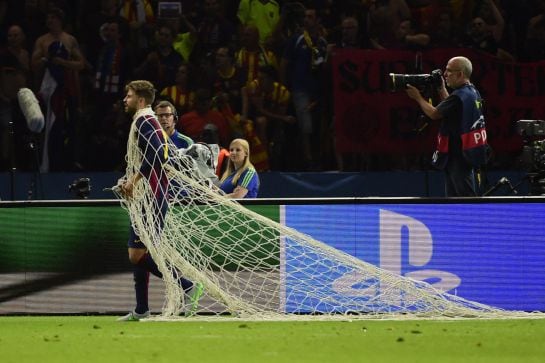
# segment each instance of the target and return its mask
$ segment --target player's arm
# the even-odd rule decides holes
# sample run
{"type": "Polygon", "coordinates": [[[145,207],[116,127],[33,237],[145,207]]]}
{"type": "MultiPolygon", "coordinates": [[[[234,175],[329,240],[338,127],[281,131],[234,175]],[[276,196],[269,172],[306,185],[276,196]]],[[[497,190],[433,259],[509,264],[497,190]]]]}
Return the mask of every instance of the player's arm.
{"type": "Polygon", "coordinates": [[[155,168],[157,169],[162,167],[168,159],[168,142],[165,134],[162,128],[158,125],[154,126],[150,118],[143,120],[138,128],[139,131],[138,136],[138,144],[143,155],[143,160],[140,169],[140,174],[146,176],[150,175],[151,171],[155,168]]]}
{"type": "Polygon", "coordinates": [[[126,198],[131,198],[133,194],[134,187],[142,177],[142,174],[138,173],[135,173],[132,177],[125,180],[121,185],[121,192],[125,197],[126,198]]]}

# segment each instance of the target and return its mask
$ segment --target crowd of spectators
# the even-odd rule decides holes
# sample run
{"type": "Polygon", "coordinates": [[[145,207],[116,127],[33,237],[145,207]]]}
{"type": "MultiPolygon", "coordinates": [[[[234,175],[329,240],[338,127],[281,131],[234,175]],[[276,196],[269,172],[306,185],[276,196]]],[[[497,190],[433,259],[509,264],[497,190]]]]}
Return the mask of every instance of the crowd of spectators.
{"type": "Polygon", "coordinates": [[[329,69],[331,56],[339,48],[386,49],[425,49],[435,47],[467,47],[490,53],[504,60],[535,61],[545,58],[545,0],[344,0],[285,1],[279,0],[185,0],[168,2],[145,0],[56,1],[52,0],[0,1],[0,170],[16,169],[31,171],[105,171],[122,170],[130,119],[123,111],[124,85],[133,79],[146,79],[155,84],[160,99],[170,100],[177,108],[177,129],[198,141],[202,140],[204,131],[214,130],[223,147],[239,136],[249,140],[254,164],[259,171],[348,170],[373,169],[372,163],[351,162],[350,156],[336,154],[334,146],[332,94],[329,69]],[[40,134],[29,132],[17,101],[17,90],[23,87],[31,88],[40,100],[46,119],[45,127],[40,134]],[[181,4],[181,14],[173,7],[172,2],[181,4]]]}

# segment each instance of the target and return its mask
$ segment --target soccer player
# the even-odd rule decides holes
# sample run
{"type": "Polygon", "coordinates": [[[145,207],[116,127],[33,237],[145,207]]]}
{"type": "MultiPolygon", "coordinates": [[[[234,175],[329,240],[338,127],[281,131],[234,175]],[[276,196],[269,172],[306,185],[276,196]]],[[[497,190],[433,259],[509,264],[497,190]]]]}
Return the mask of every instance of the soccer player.
{"type": "MultiPolygon", "coordinates": [[[[133,116],[127,151],[127,157],[128,165],[126,174],[119,185],[121,194],[130,201],[139,183],[148,182],[154,197],[152,202],[153,214],[158,220],[154,222],[144,219],[145,224],[153,223],[154,227],[152,233],[157,235],[161,233],[167,209],[168,189],[168,179],[162,167],[168,160],[168,144],[166,134],[157,120],[151,106],[155,97],[154,85],[144,80],[137,80],[129,83],[126,87],[126,95],[124,99],[125,111],[133,116]]],[[[148,303],[149,272],[160,278],[164,277],[134,229],[134,221],[132,221],[128,243],[128,253],[130,262],[134,265],[134,275],[136,299],[136,308],[126,315],[117,320],[121,321],[137,321],[150,315],[148,303]]],[[[194,314],[199,300],[203,293],[203,286],[199,283],[194,283],[182,277],[178,281],[191,300],[190,314],[194,314]]]]}

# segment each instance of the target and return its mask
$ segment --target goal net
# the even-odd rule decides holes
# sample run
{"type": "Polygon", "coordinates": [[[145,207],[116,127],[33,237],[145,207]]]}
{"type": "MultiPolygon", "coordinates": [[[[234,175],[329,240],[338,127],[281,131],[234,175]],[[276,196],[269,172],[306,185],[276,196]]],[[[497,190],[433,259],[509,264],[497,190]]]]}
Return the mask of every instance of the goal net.
{"type": "MultiPolygon", "coordinates": [[[[169,160],[157,171],[169,177],[168,192],[158,193],[156,182],[163,175],[155,175],[141,180],[135,187],[133,197],[122,201],[122,206],[127,209],[133,226],[163,274],[166,292],[165,302],[160,319],[176,319],[188,309],[188,299],[178,282],[181,276],[204,285],[204,294],[200,301],[196,317],[207,318],[222,316],[251,320],[393,318],[422,317],[426,318],[461,317],[480,317],[484,318],[526,316],[523,312],[511,312],[474,302],[437,290],[430,284],[395,274],[335,249],[309,236],[267,218],[246,208],[232,199],[227,198],[200,173],[194,159],[177,153],[174,146],[169,144],[169,160]]],[[[127,159],[127,177],[137,173],[145,155],[154,153],[142,152],[136,142],[137,130],[132,129],[129,141],[127,159]]],[[[152,165],[156,160],[148,160],[152,165]]]]}

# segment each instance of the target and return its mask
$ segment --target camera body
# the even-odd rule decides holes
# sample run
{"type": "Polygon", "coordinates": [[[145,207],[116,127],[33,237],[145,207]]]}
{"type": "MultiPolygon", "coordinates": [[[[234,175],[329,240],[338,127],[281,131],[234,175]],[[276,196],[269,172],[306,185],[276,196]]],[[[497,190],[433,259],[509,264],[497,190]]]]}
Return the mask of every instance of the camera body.
{"type": "Polygon", "coordinates": [[[519,160],[523,168],[527,171],[530,184],[530,191],[531,195],[545,195],[545,120],[520,120],[516,122],[518,134],[522,136],[523,140],[522,152],[519,160]]]}
{"type": "Polygon", "coordinates": [[[545,120],[520,120],[516,122],[517,126],[517,133],[523,137],[545,137],[545,120]]]}
{"type": "Polygon", "coordinates": [[[520,120],[516,122],[518,134],[522,136],[524,145],[523,146],[520,160],[523,166],[530,172],[545,172],[545,120],[520,120]]]}
{"type": "Polygon", "coordinates": [[[391,73],[389,74],[390,80],[390,88],[391,92],[397,92],[395,91],[405,90],[408,84],[409,84],[423,91],[436,89],[440,87],[442,83],[442,72],[439,68],[431,72],[431,74],[399,74],[391,73]]]}
{"type": "Polygon", "coordinates": [[[531,142],[528,144],[523,146],[521,156],[521,162],[523,166],[531,171],[545,171],[545,140],[537,140],[531,142]]]}
{"type": "Polygon", "coordinates": [[[68,191],[73,193],[76,197],[83,199],[85,199],[89,196],[91,189],[90,178],[79,178],[75,180],[68,187],[68,191]]]}

